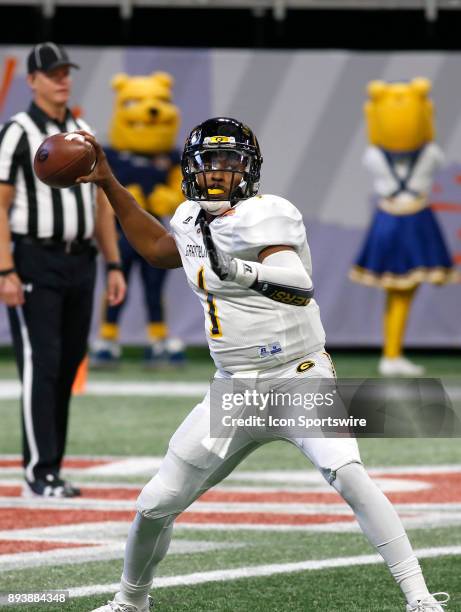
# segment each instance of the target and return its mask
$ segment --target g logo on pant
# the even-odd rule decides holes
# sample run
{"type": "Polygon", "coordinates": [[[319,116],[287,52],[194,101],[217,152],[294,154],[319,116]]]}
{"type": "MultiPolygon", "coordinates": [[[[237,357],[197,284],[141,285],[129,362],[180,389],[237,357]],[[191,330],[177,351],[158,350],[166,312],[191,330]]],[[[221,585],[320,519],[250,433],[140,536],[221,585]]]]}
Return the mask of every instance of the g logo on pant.
{"type": "Polygon", "coordinates": [[[312,360],[307,360],[302,362],[297,366],[296,371],[299,373],[303,373],[315,366],[315,362],[312,360]]]}

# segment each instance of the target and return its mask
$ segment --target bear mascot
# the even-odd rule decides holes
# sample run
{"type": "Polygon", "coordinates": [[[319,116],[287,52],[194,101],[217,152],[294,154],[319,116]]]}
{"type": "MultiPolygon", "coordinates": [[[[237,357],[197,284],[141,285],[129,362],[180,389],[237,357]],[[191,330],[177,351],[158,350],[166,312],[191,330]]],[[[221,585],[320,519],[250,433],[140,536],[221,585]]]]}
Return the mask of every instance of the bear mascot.
{"type": "Polygon", "coordinates": [[[433,104],[429,96],[431,82],[424,78],[416,78],[408,82],[395,82],[371,81],[368,86],[369,98],[364,107],[369,142],[363,161],[372,178],[376,210],[362,248],[350,273],[351,280],[369,286],[380,287],[386,291],[386,303],[384,317],[384,341],[383,352],[379,365],[379,373],[384,376],[419,376],[425,370],[403,356],[402,347],[409,311],[418,286],[424,282],[440,285],[457,280],[457,274],[437,221],[429,205],[429,198],[434,175],[443,161],[443,153],[434,140],[433,104]]]}
{"type": "MultiPolygon", "coordinates": [[[[113,76],[112,85],[116,95],[109,135],[109,146],[105,149],[108,160],[118,180],[132,193],[139,205],[160,220],[173,214],[179,203],[184,200],[181,190],[180,154],[175,148],[180,119],[179,109],[172,101],[173,78],[165,72],[156,72],[147,76],[129,76],[123,73],[113,76]]],[[[162,293],[167,271],[151,267],[134,250],[118,226],[123,271],[128,282],[132,269],[136,266],[140,271],[147,313],[147,344],[145,352],[145,362],[147,366],[154,367],[167,364],[179,365],[184,362],[184,344],[178,339],[169,337],[162,306],[162,293]]],[[[93,345],[90,357],[92,367],[109,367],[118,364],[121,356],[119,341],[119,321],[123,306],[108,306],[105,302],[99,338],[93,345]]]]}

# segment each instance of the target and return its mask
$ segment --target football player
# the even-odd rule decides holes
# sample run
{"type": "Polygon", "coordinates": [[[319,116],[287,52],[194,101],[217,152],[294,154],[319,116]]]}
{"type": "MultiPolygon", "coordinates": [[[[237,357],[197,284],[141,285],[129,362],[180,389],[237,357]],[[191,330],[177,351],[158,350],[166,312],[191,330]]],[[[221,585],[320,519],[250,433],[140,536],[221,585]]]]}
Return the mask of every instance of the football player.
{"type": "MultiPolygon", "coordinates": [[[[171,222],[171,233],[137,205],[133,197],[114,178],[101,147],[92,135],[82,132],[96,148],[98,161],[93,173],[79,180],[96,182],[104,190],[131,244],[151,265],[163,268],[183,267],[189,284],[203,306],[206,332],[211,355],[217,367],[216,379],[252,377],[256,382],[300,377],[334,378],[331,360],[324,350],[325,337],[317,304],[313,298],[311,258],[301,214],[289,201],[274,195],[258,195],[262,158],[257,140],[250,128],[235,119],[219,117],[206,121],[192,130],[186,142],[182,158],[183,186],[186,201],[179,206],[171,222]]],[[[157,473],[143,489],[136,503],[137,513],[129,532],[120,589],[113,600],[96,612],[146,612],[154,605],[149,595],[156,568],[166,554],[170,543],[174,520],[204,492],[227,476],[247,455],[263,443],[257,436],[240,427],[228,439],[210,437],[210,395],[209,391],[204,399],[192,410],[172,437],[167,453],[157,473]]],[[[364,470],[355,438],[300,438],[285,436],[319,469],[329,483],[351,507],[364,533],[372,545],[382,556],[407,600],[407,612],[441,612],[449,598],[447,594],[430,594],[407,536],[394,507],[364,470]]]]}

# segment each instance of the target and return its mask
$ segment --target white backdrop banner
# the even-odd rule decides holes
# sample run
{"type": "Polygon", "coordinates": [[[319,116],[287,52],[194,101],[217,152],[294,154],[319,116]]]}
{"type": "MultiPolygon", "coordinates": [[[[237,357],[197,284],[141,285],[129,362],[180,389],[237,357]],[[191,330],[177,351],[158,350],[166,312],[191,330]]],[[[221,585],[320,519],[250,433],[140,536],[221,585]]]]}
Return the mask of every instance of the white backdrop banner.
{"type": "MultiPolygon", "coordinates": [[[[157,49],[153,48],[68,48],[70,55],[82,68],[74,74],[73,105],[78,105],[102,142],[106,143],[113,98],[109,83],[113,74],[122,71],[132,74],[147,74],[156,70],[167,70],[176,78],[175,97],[182,113],[182,125],[178,145],[181,149],[186,133],[195,125],[213,115],[234,116],[249,124],[258,136],[264,155],[262,191],[281,195],[291,200],[303,213],[313,257],[316,292],[329,344],[337,346],[380,345],[383,295],[380,290],[358,286],[348,281],[347,272],[359,249],[372,212],[369,178],[360,162],[366,143],[362,110],[367,82],[373,79],[396,80],[425,76],[433,81],[433,98],[436,104],[438,141],[446,153],[447,163],[435,179],[432,202],[453,255],[461,262],[461,110],[458,92],[461,53],[360,53],[342,52],[157,49]]],[[[407,336],[409,346],[459,347],[461,343],[460,305],[461,289],[459,285],[447,287],[421,287],[413,308],[407,336]]],[[[167,319],[172,332],[190,344],[205,344],[200,304],[188,288],[181,269],[169,273],[165,295],[167,319]]],[[[31,96],[25,80],[25,61],[29,48],[0,46],[0,69],[10,56],[17,58],[17,67],[0,119],[3,123],[12,114],[27,107],[31,96]]],[[[144,304],[138,275],[133,273],[128,303],[122,317],[122,342],[130,344],[145,342],[144,304]]],[[[5,309],[0,306],[0,343],[9,343],[5,309]]],[[[100,313],[101,273],[96,296],[92,336],[96,333],[100,313]]]]}

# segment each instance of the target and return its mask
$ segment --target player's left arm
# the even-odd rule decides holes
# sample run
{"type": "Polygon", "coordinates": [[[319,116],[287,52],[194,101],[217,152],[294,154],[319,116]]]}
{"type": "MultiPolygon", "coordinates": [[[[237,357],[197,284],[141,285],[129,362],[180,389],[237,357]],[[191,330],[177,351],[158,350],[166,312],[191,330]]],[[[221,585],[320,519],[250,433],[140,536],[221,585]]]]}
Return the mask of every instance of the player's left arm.
{"type": "Polygon", "coordinates": [[[233,281],[245,287],[252,289],[270,299],[279,302],[296,306],[306,306],[313,296],[314,291],[312,281],[296,251],[292,247],[285,245],[279,245],[266,247],[259,252],[258,262],[251,262],[232,257],[220,250],[214,243],[208,223],[201,222],[204,241],[213,270],[221,280],[233,281]]]}

